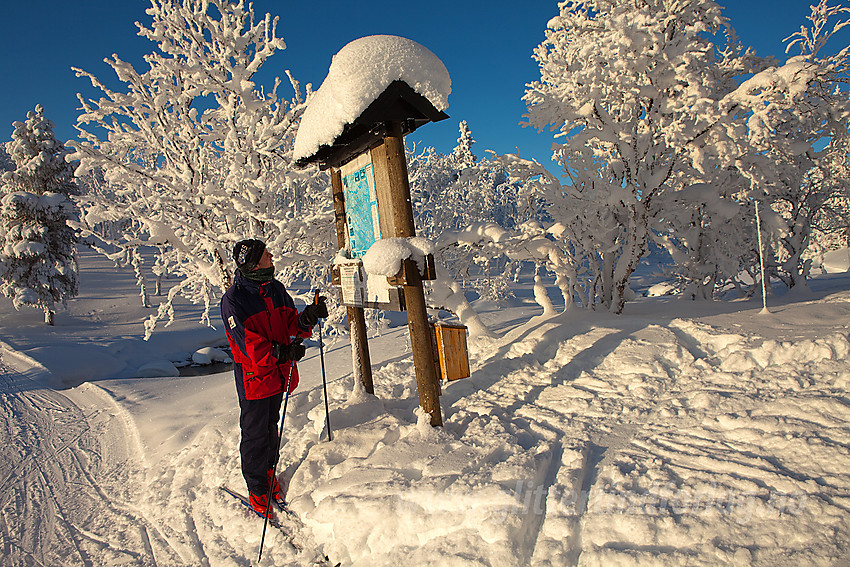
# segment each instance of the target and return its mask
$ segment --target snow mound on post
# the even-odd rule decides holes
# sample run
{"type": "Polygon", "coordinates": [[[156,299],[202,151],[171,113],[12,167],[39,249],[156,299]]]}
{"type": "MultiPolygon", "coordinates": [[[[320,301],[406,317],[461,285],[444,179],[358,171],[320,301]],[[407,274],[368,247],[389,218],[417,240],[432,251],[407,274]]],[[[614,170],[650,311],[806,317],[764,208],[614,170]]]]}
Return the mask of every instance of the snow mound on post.
{"type": "Polygon", "coordinates": [[[421,272],[424,268],[424,256],[433,252],[433,245],[427,239],[420,237],[392,237],[375,241],[363,257],[363,267],[368,274],[385,276],[390,277],[396,275],[400,270],[403,261],[411,257],[416,261],[421,272]]]}
{"type": "Polygon", "coordinates": [[[442,61],[427,48],[409,39],[388,35],[375,35],[354,40],[345,46],[333,57],[327,77],[313,96],[303,115],[297,134],[294,147],[294,158],[298,160],[315,154],[322,145],[331,145],[342,132],[346,124],[351,124],[394,80],[403,80],[415,91],[425,97],[437,109],[443,112],[448,106],[448,96],[451,91],[451,79],[442,61]]]}

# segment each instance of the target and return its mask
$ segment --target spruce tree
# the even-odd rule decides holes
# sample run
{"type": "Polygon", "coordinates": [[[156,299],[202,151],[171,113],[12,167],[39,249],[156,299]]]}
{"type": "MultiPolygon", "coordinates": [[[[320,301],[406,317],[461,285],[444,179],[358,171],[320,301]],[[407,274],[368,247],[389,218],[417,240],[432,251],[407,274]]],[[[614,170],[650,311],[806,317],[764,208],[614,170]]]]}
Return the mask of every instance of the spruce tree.
{"type": "Polygon", "coordinates": [[[458,168],[465,168],[472,167],[476,161],[476,156],[472,153],[471,148],[475,142],[467,123],[464,119],[459,126],[460,135],[457,140],[457,144],[452,153],[458,168]]]}
{"type": "Polygon", "coordinates": [[[11,171],[15,169],[14,163],[12,161],[9,155],[7,154],[3,145],[0,145],[0,177],[2,177],[2,174],[8,171],[11,171]]]}
{"type": "Polygon", "coordinates": [[[14,122],[12,140],[4,145],[16,168],[3,174],[0,204],[0,292],[12,299],[15,307],[29,306],[43,310],[46,324],[54,325],[54,307],[57,302],[64,303],[79,292],[75,251],[77,239],[66,221],[74,216],[75,208],[69,196],[77,192],[73,179],[73,167],[64,159],[69,152],[53,133],[54,124],[44,116],[44,108],[38,104],[33,111],[29,111],[25,122],[14,122]]]}

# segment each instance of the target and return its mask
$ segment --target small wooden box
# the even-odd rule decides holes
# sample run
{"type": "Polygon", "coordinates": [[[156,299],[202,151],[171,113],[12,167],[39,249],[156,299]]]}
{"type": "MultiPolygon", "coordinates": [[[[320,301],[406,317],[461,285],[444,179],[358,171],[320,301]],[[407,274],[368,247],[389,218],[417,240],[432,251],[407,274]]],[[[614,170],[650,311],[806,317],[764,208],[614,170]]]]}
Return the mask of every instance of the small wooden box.
{"type": "Polygon", "coordinates": [[[469,377],[470,373],[467,346],[467,326],[437,322],[431,324],[435,349],[435,357],[438,362],[438,372],[442,380],[454,380],[469,377]]]}

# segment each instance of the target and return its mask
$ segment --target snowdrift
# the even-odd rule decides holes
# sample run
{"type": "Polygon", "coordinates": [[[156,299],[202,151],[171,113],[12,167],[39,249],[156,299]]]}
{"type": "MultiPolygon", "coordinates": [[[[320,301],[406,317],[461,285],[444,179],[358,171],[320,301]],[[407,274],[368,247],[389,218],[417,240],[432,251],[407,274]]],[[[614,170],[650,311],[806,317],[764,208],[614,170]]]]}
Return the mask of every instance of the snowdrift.
{"type": "MultiPolygon", "coordinates": [[[[578,310],[544,312],[534,300],[533,276],[527,275],[508,305],[476,304],[499,337],[470,340],[473,377],[443,386],[444,428],[432,429],[419,412],[405,328],[394,328],[371,340],[376,398],[353,385],[347,343],[331,344],[326,350],[334,441],[327,442],[318,354],[312,347],[301,364],[302,384],[290,401],[279,470],[292,507],[304,526],[290,537],[268,533],[263,559],[270,565],[305,565],[326,554],[344,565],[787,565],[832,565],[848,558],[850,410],[845,396],[850,380],[850,276],[814,278],[810,297],[774,297],[765,316],[758,301],[699,303],[650,296],[631,303],[622,317],[578,310]]],[[[242,488],[238,457],[238,415],[232,374],[146,378],[125,376],[135,343],[116,308],[115,319],[87,329],[91,340],[110,343],[109,354],[124,365],[116,377],[100,376],[75,387],[46,385],[56,367],[73,376],[66,346],[47,343],[39,325],[3,326],[3,442],[14,450],[3,457],[3,539],[12,561],[70,565],[244,565],[254,560],[262,524],[216,488],[222,483],[242,488]]],[[[56,319],[71,334],[98,294],[92,292],[56,319]]],[[[167,360],[177,346],[164,339],[148,356],[167,360]]],[[[187,358],[211,341],[202,330],[181,357],[187,358]]],[[[164,331],[180,338],[191,326],[164,331]]],[[[91,359],[77,368],[85,372],[98,365],[91,359]]],[[[214,348],[197,356],[220,357],[214,348]]]]}

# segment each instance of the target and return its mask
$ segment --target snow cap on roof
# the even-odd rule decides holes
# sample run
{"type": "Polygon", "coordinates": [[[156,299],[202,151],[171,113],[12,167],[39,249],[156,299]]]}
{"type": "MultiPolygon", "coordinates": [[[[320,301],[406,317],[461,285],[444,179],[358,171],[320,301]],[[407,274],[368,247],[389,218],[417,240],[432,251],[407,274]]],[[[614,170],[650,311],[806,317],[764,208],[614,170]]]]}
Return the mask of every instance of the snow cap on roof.
{"type": "Polygon", "coordinates": [[[437,110],[444,111],[448,106],[448,96],[451,91],[451,79],[442,61],[428,49],[416,42],[402,37],[387,35],[375,35],[354,40],[342,48],[333,58],[326,79],[314,94],[303,115],[297,134],[294,147],[294,159],[298,160],[314,155],[322,145],[331,145],[342,132],[345,126],[354,122],[373,101],[395,80],[403,80],[415,91],[426,98],[437,110]]]}

